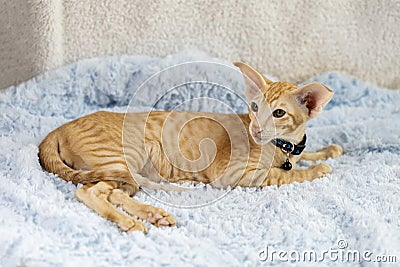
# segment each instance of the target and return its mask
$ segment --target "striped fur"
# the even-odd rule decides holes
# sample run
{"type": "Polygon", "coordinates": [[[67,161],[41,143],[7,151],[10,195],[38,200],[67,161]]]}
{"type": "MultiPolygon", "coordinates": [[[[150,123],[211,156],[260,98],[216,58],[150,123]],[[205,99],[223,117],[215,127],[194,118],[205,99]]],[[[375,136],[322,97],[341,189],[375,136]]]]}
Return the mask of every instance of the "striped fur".
{"type": "MultiPolygon", "coordinates": [[[[297,170],[283,171],[280,167],[286,159],[286,155],[270,143],[273,138],[282,138],[294,143],[300,142],[305,132],[307,121],[319,114],[334,94],[322,84],[314,83],[300,87],[284,82],[271,82],[249,66],[243,63],[234,63],[240,68],[246,80],[246,93],[249,103],[254,102],[259,107],[256,112],[249,109],[249,114],[227,114],[169,111],[158,111],[147,113],[124,114],[105,112],[99,112],[82,117],[68,123],[51,132],[39,146],[39,160],[44,169],[76,184],[84,184],[76,193],[77,198],[104,217],[113,221],[124,231],[146,230],[142,223],[116,209],[115,205],[121,206],[128,214],[147,220],[157,226],[175,226],[173,217],[161,209],[140,203],[128,197],[143,187],[180,190],[176,187],[163,185],[159,181],[205,183],[220,187],[279,185],[294,182],[310,181],[332,171],[330,167],[323,163],[311,166],[308,170],[297,170]],[[287,113],[280,118],[273,117],[273,111],[277,109],[282,109],[287,113]]],[[[338,156],[343,152],[339,146],[333,145],[315,153],[302,153],[304,159],[314,161],[338,156]]],[[[294,166],[301,156],[290,156],[290,160],[294,166]]]]}

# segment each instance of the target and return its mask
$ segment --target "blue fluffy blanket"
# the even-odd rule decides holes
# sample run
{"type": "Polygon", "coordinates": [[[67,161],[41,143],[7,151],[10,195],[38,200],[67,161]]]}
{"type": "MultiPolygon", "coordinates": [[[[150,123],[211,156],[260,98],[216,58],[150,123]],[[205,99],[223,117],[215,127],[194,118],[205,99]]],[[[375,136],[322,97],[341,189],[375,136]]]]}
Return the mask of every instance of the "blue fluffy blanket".
{"type": "MultiPolygon", "coordinates": [[[[308,261],[301,256],[308,251],[314,251],[322,265],[329,266],[348,260],[340,256],[350,251],[360,251],[362,261],[380,261],[379,256],[396,255],[400,263],[400,91],[383,89],[341,73],[325,73],[310,80],[323,82],[335,92],[334,97],[320,117],[309,122],[307,150],[312,151],[333,143],[343,146],[346,153],[341,157],[327,162],[333,167],[333,173],[315,181],[258,189],[236,188],[215,203],[191,209],[168,206],[143,193],[135,195],[138,200],[164,208],[176,217],[177,227],[165,229],[145,224],[149,229],[148,235],[137,233],[127,234],[120,232],[116,226],[100,217],[74,198],[76,186],[42,170],[38,162],[38,145],[48,132],[71,119],[99,110],[124,111],[137,87],[154,73],[176,63],[195,60],[217,60],[198,52],[188,52],[161,59],[127,56],[85,60],[47,73],[20,85],[0,91],[0,266],[147,266],[151,265],[194,266],[252,266],[271,262],[276,264],[308,261]],[[338,252],[330,258],[324,251],[338,252]]],[[[156,195],[189,200],[193,197],[186,193],[157,191],[156,195]]],[[[246,110],[244,104],[236,104],[229,95],[220,96],[230,102],[236,111],[246,110]]],[[[203,187],[202,196],[219,194],[221,190],[203,187]]],[[[158,108],[169,108],[174,97],[158,108]]],[[[185,99],[185,93],[176,96],[185,99]]],[[[195,91],[206,89],[191,88],[195,91]]],[[[209,111],[216,111],[210,106],[209,111]]]]}

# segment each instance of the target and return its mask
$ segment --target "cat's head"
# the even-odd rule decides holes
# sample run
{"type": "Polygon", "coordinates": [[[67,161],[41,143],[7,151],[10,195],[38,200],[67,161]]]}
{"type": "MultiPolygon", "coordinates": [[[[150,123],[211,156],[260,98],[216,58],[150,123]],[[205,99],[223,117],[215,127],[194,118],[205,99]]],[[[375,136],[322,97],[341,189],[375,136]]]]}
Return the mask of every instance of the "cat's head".
{"type": "Polygon", "coordinates": [[[332,91],[321,83],[315,82],[301,86],[297,86],[286,82],[272,82],[254,69],[246,64],[241,62],[235,62],[234,65],[240,68],[241,72],[244,74],[246,87],[245,95],[249,104],[249,114],[250,120],[249,131],[254,141],[258,144],[264,144],[269,142],[274,138],[282,138],[294,143],[299,142],[302,138],[305,132],[307,121],[319,115],[324,107],[331,99],[333,95],[332,91]]]}

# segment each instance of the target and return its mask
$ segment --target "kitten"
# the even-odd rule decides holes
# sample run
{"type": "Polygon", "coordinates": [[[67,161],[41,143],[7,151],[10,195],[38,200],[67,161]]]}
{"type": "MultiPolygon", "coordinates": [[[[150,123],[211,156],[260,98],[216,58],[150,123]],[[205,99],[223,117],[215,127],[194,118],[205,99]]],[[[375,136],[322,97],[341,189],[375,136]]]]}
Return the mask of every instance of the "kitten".
{"type": "Polygon", "coordinates": [[[39,146],[39,160],[44,169],[76,184],[80,183],[85,185],[76,191],[77,198],[102,216],[116,223],[124,231],[147,231],[141,222],[119,211],[115,206],[121,206],[128,214],[150,222],[157,226],[172,226],[176,224],[174,218],[162,209],[143,204],[130,197],[142,187],[148,187],[154,189],[175,189],[179,188],[160,184],[162,180],[177,183],[185,182],[208,183],[215,187],[256,186],[279,185],[294,182],[310,181],[333,171],[325,162],[313,165],[307,169],[295,169],[296,162],[302,159],[315,161],[338,157],[344,152],[338,145],[332,145],[314,153],[303,152],[306,139],[305,133],[307,121],[317,116],[333,96],[333,92],[322,84],[315,82],[299,87],[286,82],[272,82],[244,63],[234,63],[243,73],[246,83],[245,95],[249,103],[249,114],[223,114],[200,112],[162,111],[123,114],[107,112],[99,112],[82,117],[63,125],[50,133],[39,146]]]}

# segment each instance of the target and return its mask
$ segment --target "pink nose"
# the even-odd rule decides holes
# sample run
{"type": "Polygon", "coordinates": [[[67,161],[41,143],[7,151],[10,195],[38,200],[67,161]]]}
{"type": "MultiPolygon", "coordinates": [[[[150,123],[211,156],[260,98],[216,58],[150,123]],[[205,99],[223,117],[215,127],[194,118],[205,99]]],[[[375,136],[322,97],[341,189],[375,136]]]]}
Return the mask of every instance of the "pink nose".
{"type": "Polygon", "coordinates": [[[258,128],[252,128],[252,132],[254,136],[260,136],[262,132],[263,131],[258,128]]]}

